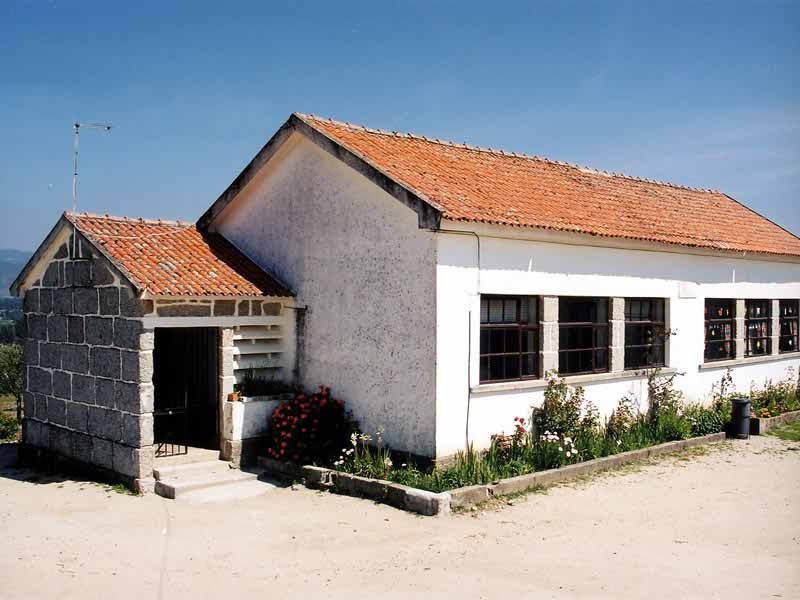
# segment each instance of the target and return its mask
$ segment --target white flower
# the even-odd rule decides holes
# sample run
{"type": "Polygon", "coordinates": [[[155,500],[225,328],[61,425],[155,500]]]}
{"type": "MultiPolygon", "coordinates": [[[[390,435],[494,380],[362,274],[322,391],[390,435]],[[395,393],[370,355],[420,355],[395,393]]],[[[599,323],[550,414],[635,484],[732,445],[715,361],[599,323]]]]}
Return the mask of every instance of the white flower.
{"type": "Polygon", "coordinates": [[[357,435],[356,433],[352,433],[350,438],[351,444],[354,448],[357,444],[357,435]]]}
{"type": "Polygon", "coordinates": [[[401,466],[402,468],[406,468],[407,466],[407,464],[406,463],[402,463],[401,466]]]}
{"type": "Polygon", "coordinates": [[[564,443],[567,444],[572,444],[572,439],[569,437],[565,436],[564,439],[564,443]]]}
{"type": "Polygon", "coordinates": [[[621,440],[617,440],[617,444],[619,447],[622,443],[622,441],[621,440]]]}
{"type": "Polygon", "coordinates": [[[351,448],[346,451],[346,455],[351,455],[354,451],[355,450],[351,448]]]}
{"type": "Polygon", "coordinates": [[[384,460],[384,464],[387,468],[392,466],[393,463],[389,457],[386,457],[384,460]]]}
{"type": "Polygon", "coordinates": [[[559,446],[558,450],[560,451],[558,452],[563,452],[563,447],[559,446]]]}

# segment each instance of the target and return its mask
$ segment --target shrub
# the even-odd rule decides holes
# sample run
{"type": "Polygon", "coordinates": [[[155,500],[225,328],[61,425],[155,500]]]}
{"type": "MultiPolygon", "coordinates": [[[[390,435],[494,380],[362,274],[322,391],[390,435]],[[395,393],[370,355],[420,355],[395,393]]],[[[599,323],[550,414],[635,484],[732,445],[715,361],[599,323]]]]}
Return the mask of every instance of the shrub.
{"type": "Polygon", "coordinates": [[[571,389],[563,378],[559,379],[555,373],[549,372],[547,376],[547,387],[544,393],[544,400],[541,407],[534,410],[532,416],[533,430],[536,435],[541,435],[546,431],[562,435],[573,434],[580,429],[582,411],[584,400],[584,392],[582,387],[571,389]]]}
{"type": "Polygon", "coordinates": [[[296,388],[282,382],[258,376],[252,367],[246,371],[242,381],[235,386],[235,390],[244,396],[266,396],[291,392],[297,392],[296,388]]]}
{"type": "Polygon", "coordinates": [[[329,388],[321,386],[319,392],[308,395],[300,392],[291,400],[283,402],[273,411],[270,430],[270,441],[267,451],[269,456],[276,459],[315,464],[330,464],[350,442],[351,434],[357,433],[358,427],[351,414],[345,410],[343,401],[331,397],[329,388]]]}
{"type": "Polygon", "coordinates": [[[0,412],[0,441],[16,440],[18,428],[16,418],[11,415],[0,412]]]}
{"type": "Polygon", "coordinates": [[[789,378],[775,385],[770,379],[766,381],[764,388],[760,389],[750,389],[751,411],[755,417],[769,417],[796,410],[800,410],[800,378],[795,383],[793,369],[789,368],[788,372],[789,378]]]}

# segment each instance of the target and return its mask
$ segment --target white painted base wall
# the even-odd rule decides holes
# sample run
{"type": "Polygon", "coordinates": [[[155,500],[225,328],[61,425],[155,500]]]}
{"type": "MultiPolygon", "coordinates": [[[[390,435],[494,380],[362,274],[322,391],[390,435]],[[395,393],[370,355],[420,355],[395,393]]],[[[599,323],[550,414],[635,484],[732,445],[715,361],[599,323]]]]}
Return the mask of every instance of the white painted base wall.
{"type": "MultiPolygon", "coordinates": [[[[703,369],[705,297],[769,299],[800,298],[800,264],[775,262],[546,242],[530,239],[537,234],[484,226],[469,227],[461,223],[447,223],[443,227],[464,230],[471,229],[480,233],[480,270],[475,236],[437,233],[437,284],[436,453],[442,458],[464,448],[469,440],[478,448],[488,445],[491,434],[512,431],[514,416],[529,416],[532,407],[542,404],[543,389],[494,392],[479,391],[480,294],[633,297],[666,297],[668,326],[673,332],[667,344],[667,365],[681,372],[675,382],[690,401],[707,401],[712,387],[725,374],[726,368],[703,369]]],[[[796,376],[800,363],[800,354],[782,355],[769,362],[735,366],[732,377],[737,390],[747,392],[751,386],[796,376]]],[[[642,378],[582,384],[587,398],[596,404],[603,415],[609,415],[622,395],[635,395],[646,409],[646,379],[642,378]]]]}

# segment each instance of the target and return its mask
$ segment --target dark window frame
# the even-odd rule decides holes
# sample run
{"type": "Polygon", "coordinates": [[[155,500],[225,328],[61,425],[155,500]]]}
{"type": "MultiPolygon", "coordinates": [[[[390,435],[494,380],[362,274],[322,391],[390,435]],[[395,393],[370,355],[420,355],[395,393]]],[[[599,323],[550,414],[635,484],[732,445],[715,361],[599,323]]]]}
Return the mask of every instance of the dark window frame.
{"type": "Polygon", "coordinates": [[[502,331],[516,331],[518,336],[518,350],[510,352],[483,352],[483,339],[479,347],[479,384],[540,379],[541,363],[540,359],[541,349],[539,316],[541,301],[539,296],[519,295],[483,294],[479,297],[482,304],[484,300],[489,304],[491,300],[516,301],[516,315],[513,322],[491,322],[491,316],[487,307],[488,322],[484,322],[481,316],[480,323],[481,339],[485,332],[502,331]],[[511,357],[517,356],[519,361],[518,368],[519,376],[495,378],[491,376],[491,357],[511,357]],[[522,321],[522,303],[534,299],[534,311],[537,314],[529,315],[529,321],[522,321]],[[526,332],[531,332],[534,338],[533,345],[535,349],[531,352],[524,351],[524,337],[526,332]],[[528,356],[533,358],[533,374],[524,374],[523,362],[528,356]],[[486,370],[488,377],[484,377],[484,360],[486,360],[486,370]]]}
{"type": "Polygon", "coordinates": [[[625,354],[624,359],[624,370],[634,370],[664,367],[666,363],[666,302],[665,298],[643,297],[624,298],[625,306],[624,343],[625,354]],[[661,360],[649,360],[642,364],[633,364],[633,352],[629,353],[629,349],[643,349],[661,348],[661,360]],[[629,327],[641,329],[651,328],[654,342],[642,344],[628,344],[629,327]],[[629,308],[636,302],[650,302],[650,316],[646,319],[642,318],[641,308],[637,315],[633,315],[629,308]],[[654,305],[660,304],[660,310],[654,310],[654,305]],[[660,312],[661,320],[656,318],[660,312]]]}
{"type": "Polygon", "coordinates": [[[559,328],[558,369],[559,375],[578,375],[604,373],[609,372],[611,367],[610,344],[610,316],[611,302],[609,297],[595,297],[561,296],[559,300],[559,328]],[[605,302],[606,321],[565,321],[563,305],[570,302],[595,302],[595,313],[598,302],[605,302]],[[562,335],[567,330],[591,329],[592,347],[564,348],[562,342],[566,336],[562,335]],[[561,368],[566,361],[566,355],[572,353],[590,353],[592,369],[579,371],[568,371],[561,368]],[[605,367],[596,367],[598,353],[605,353],[605,367]],[[597,344],[598,334],[604,332],[607,343],[603,346],[597,344]]]}
{"type": "Polygon", "coordinates": [[[795,353],[800,352],[800,300],[796,299],[779,300],[779,328],[778,332],[779,352],[781,354],[795,353]],[[789,330],[789,333],[784,333],[785,327],[789,330]],[[791,311],[786,310],[791,306],[791,311]],[[794,324],[793,328],[790,326],[794,324]]]}
{"type": "Polygon", "coordinates": [[[706,298],[704,306],[705,307],[704,330],[704,361],[707,363],[736,359],[736,300],[732,299],[706,298]],[[709,333],[717,327],[723,327],[726,325],[730,326],[730,338],[724,338],[710,339],[709,333]],[[712,345],[720,346],[724,344],[729,344],[729,350],[725,356],[718,356],[711,358],[709,351],[712,345]],[[710,304],[712,308],[720,308],[725,309],[725,304],[729,309],[729,314],[723,314],[721,317],[716,310],[716,316],[710,316],[710,304]]]}
{"type": "Polygon", "coordinates": [[[745,357],[771,355],[772,318],[771,309],[771,300],[757,299],[747,299],[745,302],[745,357]],[[762,351],[753,352],[752,348],[755,343],[756,346],[758,342],[763,342],[762,351]],[[760,335],[753,336],[751,330],[757,327],[759,329],[760,335]],[[757,308],[764,308],[765,310],[758,311],[757,308]],[[764,325],[766,328],[766,335],[764,335],[764,325]]]}

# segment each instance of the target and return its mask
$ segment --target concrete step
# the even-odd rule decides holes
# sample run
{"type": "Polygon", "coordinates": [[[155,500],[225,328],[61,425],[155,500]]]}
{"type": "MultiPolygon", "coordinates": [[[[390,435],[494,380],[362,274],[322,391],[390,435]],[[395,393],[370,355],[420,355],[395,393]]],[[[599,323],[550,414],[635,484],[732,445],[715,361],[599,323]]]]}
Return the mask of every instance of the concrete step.
{"type": "Polygon", "coordinates": [[[216,472],[223,473],[232,470],[231,463],[216,459],[203,461],[183,464],[167,465],[161,465],[156,460],[156,465],[153,470],[153,475],[156,480],[162,480],[170,478],[183,478],[199,472],[212,473],[216,472]]]}
{"type": "Polygon", "coordinates": [[[165,498],[176,499],[185,494],[199,490],[227,486],[232,486],[247,481],[254,481],[258,479],[258,473],[251,473],[235,469],[230,469],[222,471],[215,467],[210,471],[199,469],[189,469],[165,478],[158,479],[155,484],[155,492],[165,498]]]}

